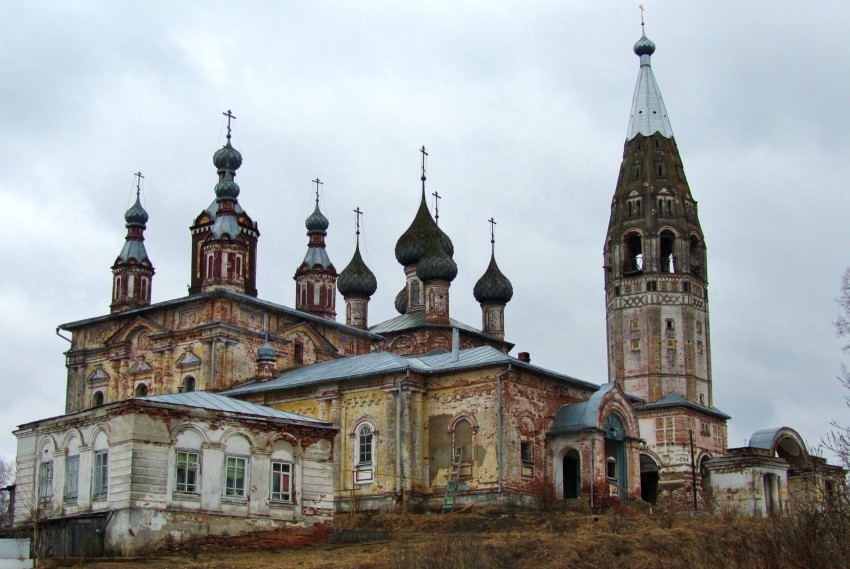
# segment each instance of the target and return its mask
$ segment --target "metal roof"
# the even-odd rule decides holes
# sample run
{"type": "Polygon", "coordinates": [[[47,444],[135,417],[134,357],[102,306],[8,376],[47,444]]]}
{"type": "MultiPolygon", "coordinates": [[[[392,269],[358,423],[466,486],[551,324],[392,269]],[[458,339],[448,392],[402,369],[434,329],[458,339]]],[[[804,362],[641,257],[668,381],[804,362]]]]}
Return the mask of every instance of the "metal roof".
{"type": "Polygon", "coordinates": [[[688,407],[695,410],[713,415],[723,419],[730,419],[731,417],[715,407],[702,405],[694,402],[677,393],[671,393],[663,398],[655,402],[644,405],[640,410],[646,410],[680,406],[688,407]]]}
{"type": "Polygon", "coordinates": [[[271,381],[248,383],[224,392],[226,396],[289,389],[299,387],[354,379],[383,374],[413,372],[425,375],[432,375],[457,372],[484,367],[510,364],[514,367],[527,370],[590,390],[596,390],[600,386],[520,361],[490,346],[459,350],[457,360],[448,352],[417,356],[401,356],[387,352],[378,352],[360,356],[354,356],[307,366],[286,371],[271,381]]]}
{"type": "Polygon", "coordinates": [[[323,269],[327,270],[330,265],[331,267],[331,262],[325,248],[319,247],[308,247],[308,249],[303,262],[307,267],[311,269],[318,265],[323,269]]]}
{"type": "Polygon", "coordinates": [[[656,132],[667,138],[673,138],[673,132],[662,97],[651,67],[649,54],[642,54],[640,58],[640,69],[634,93],[628,131],[627,140],[632,140],[638,133],[648,137],[656,132]]]}
{"type": "Polygon", "coordinates": [[[148,258],[145,246],[143,241],[132,239],[126,240],[118,257],[122,261],[127,262],[131,259],[134,259],[140,263],[148,258]]]}
{"type": "Polygon", "coordinates": [[[612,382],[602,385],[587,401],[562,406],[556,414],[549,432],[551,434],[557,434],[598,428],[599,412],[602,400],[605,396],[616,384],[612,382]]]}
{"type": "Polygon", "coordinates": [[[225,290],[216,290],[209,292],[196,294],[157,303],[134,309],[67,323],[58,325],[58,329],[69,330],[96,323],[102,322],[133,315],[140,315],[163,308],[216,297],[229,297],[256,306],[260,306],[304,320],[334,327],[356,335],[368,337],[375,340],[382,340],[383,336],[318,316],[254,297],[225,290]]]}
{"type": "Polygon", "coordinates": [[[274,419],[282,419],[288,421],[309,423],[324,426],[330,425],[330,423],[317,419],[243,401],[215,393],[203,391],[194,391],[189,392],[139,397],[135,399],[147,401],[227,412],[242,415],[248,415],[274,419]]]}
{"type": "MultiPolygon", "coordinates": [[[[370,332],[380,334],[405,330],[418,327],[435,326],[426,323],[425,310],[415,310],[375,325],[369,328],[370,332]]],[[[455,328],[490,338],[490,336],[479,330],[471,326],[450,318],[448,325],[439,325],[439,327],[451,328],[455,328]]]]}

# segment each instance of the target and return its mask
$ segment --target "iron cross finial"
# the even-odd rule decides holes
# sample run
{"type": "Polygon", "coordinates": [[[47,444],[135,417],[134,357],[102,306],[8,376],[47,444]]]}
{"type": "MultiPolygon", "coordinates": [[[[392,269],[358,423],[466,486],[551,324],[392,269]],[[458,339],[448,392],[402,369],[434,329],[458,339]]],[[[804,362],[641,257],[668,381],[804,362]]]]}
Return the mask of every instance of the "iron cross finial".
{"type": "Polygon", "coordinates": [[[439,200],[443,197],[439,195],[438,191],[436,191],[432,193],[432,195],[435,199],[435,222],[438,226],[439,216],[439,200]]]}
{"type": "Polygon", "coordinates": [[[424,185],[426,178],[426,158],[428,154],[423,144],[420,150],[422,156],[421,175],[421,179],[424,185]]]}
{"type": "Polygon", "coordinates": [[[644,8],[642,4],[640,4],[639,7],[641,14],[641,23],[642,29],[644,26],[644,8]]]}
{"type": "Polygon", "coordinates": [[[144,177],[143,174],[139,171],[135,173],[134,174],[134,175],[137,179],[137,198],[139,198],[140,194],[140,185],[141,179],[145,178],[144,177]]]}
{"type": "Polygon", "coordinates": [[[316,184],[316,203],[318,207],[319,199],[319,186],[324,184],[323,183],[318,177],[315,179],[311,181],[316,184]]]}
{"type": "Polygon", "coordinates": [[[491,253],[494,253],[494,245],[495,241],[494,236],[494,230],[495,226],[497,223],[492,216],[488,221],[490,223],[491,227],[491,253]]]}
{"type": "Polygon", "coordinates": [[[360,217],[363,213],[358,206],[354,211],[355,215],[356,227],[356,242],[359,247],[360,224],[360,217]]]}
{"type": "Polygon", "coordinates": [[[226,110],[228,111],[221,113],[228,118],[227,131],[227,139],[230,140],[231,136],[231,120],[235,120],[237,117],[233,115],[230,109],[226,110]]]}

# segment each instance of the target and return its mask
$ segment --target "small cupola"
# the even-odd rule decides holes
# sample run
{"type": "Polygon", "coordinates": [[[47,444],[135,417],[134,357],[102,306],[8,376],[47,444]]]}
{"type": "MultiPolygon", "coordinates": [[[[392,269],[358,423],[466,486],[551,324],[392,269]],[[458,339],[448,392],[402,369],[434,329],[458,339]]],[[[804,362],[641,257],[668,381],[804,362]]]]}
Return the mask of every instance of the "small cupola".
{"type": "Polygon", "coordinates": [[[124,216],[127,232],[124,244],[112,267],[113,281],[112,300],[110,306],[111,312],[118,312],[150,304],[152,278],[154,274],[154,269],[147,253],[144,243],[144,231],[149,218],[148,214],[141,204],[140,195],[140,182],[144,177],[141,172],[137,172],[136,199],[134,203],[126,212],[124,216]]]}
{"type": "Polygon", "coordinates": [[[346,303],[346,324],[357,328],[366,329],[368,325],[368,302],[377,289],[377,281],[375,275],[364,262],[359,249],[360,219],[362,213],[358,207],[355,211],[356,223],[356,240],[355,251],[350,262],[340,274],[337,283],[337,288],[344,298],[346,303]]]}
{"type": "Polygon", "coordinates": [[[315,195],[315,206],[313,211],[307,218],[305,222],[308,239],[308,247],[303,261],[298,267],[294,276],[296,283],[296,309],[304,311],[331,320],[336,318],[335,306],[337,286],[337,273],[327,253],[325,239],[329,225],[329,221],[320,210],[319,201],[319,190],[323,182],[317,178],[311,181],[316,184],[315,195]]]}
{"type": "Polygon", "coordinates": [[[513,295],[513,290],[511,282],[500,270],[495,259],[495,244],[494,233],[495,221],[492,217],[489,221],[491,225],[491,257],[487,268],[484,273],[475,284],[473,290],[474,297],[480,304],[482,311],[482,331],[504,340],[504,310],[506,305],[511,299],[513,295]]]}

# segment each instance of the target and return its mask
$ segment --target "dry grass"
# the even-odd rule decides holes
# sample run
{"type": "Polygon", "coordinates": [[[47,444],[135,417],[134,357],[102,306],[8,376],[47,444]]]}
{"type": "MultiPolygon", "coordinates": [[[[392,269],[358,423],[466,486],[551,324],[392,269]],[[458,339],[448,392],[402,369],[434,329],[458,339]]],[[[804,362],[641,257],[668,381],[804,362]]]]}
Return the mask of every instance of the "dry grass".
{"type": "Polygon", "coordinates": [[[97,562],[102,569],[167,567],[178,569],[240,569],[278,567],[313,569],[347,568],[362,569],[568,568],[587,569],[651,566],[655,569],[716,569],[720,567],[732,569],[829,569],[843,567],[850,556],[850,544],[827,528],[834,526],[829,513],[817,512],[806,518],[757,519],[726,517],[678,517],[672,527],[664,516],[650,516],[635,512],[594,515],[566,511],[505,513],[475,511],[463,514],[433,515],[358,514],[340,516],[338,526],[385,531],[387,540],[357,544],[326,543],[303,549],[263,550],[230,547],[226,542],[173,552],[150,560],[97,562]]]}

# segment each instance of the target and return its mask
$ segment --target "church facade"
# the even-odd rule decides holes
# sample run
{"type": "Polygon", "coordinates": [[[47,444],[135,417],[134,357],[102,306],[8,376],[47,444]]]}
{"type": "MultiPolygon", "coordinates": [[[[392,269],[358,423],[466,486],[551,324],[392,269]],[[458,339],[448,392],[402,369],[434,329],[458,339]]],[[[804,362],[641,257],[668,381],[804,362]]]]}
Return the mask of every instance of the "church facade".
{"type": "Polygon", "coordinates": [[[189,296],[152,304],[154,268],[143,243],[148,216],[138,198],[125,215],[128,236],[112,268],[113,291],[109,314],[60,325],[69,334],[66,414],[19,427],[16,524],[41,523],[52,530],[51,546],[67,554],[86,550],[70,536],[88,535],[94,549],[128,554],[161,541],[279,527],[323,527],[337,510],[408,507],[450,510],[467,503],[528,505],[549,494],[599,507],[618,500],[654,503],[667,494],[684,496],[698,508],[725,505],[756,516],[790,505],[795,487],[823,484],[799,436],[789,428],[760,431],[745,449],[727,449],[727,415],[714,406],[711,370],[707,251],[694,200],[650,63],[655,46],[644,34],[633,49],[641,60],[629,127],[603,249],[609,382],[601,386],[534,365],[526,353],[510,356],[506,309],[515,292],[496,262],[494,239],[489,265],[472,290],[482,315],[480,328],[450,318],[451,285],[457,274],[452,239],[438,226],[425,201],[426,174],[423,161],[419,207],[394,248],[406,282],[394,301],[398,317],[372,325],[368,305],[379,283],[359,252],[359,229],[352,260],[338,273],[325,248],[329,222],[317,205],[306,221],[308,251],[295,273],[295,309],[260,299],[256,288],[258,225],[239,204],[236,175],[243,158],[229,141],[215,153],[215,199],[192,222],[189,296]],[[344,300],[344,322],[337,322],[337,291],[344,300]]]}

